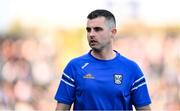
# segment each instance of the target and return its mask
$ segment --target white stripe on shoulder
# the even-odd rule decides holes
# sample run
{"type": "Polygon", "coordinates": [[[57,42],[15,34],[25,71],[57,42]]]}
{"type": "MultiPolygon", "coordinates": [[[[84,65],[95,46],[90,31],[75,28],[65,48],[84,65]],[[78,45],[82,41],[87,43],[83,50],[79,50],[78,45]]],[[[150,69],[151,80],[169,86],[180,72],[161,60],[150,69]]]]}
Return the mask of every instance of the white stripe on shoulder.
{"type": "Polygon", "coordinates": [[[68,82],[63,79],[61,79],[63,82],[72,87],[76,87],[74,85],[68,82]]]}
{"type": "Polygon", "coordinates": [[[132,85],[132,86],[136,83],[140,81],[140,80],[144,78],[144,76],[142,76],[142,77],[136,80],[132,85]]]}
{"type": "Polygon", "coordinates": [[[90,63],[85,63],[81,68],[83,69],[90,63]]]}
{"type": "Polygon", "coordinates": [[[141,83],[143,84],[138,85],[138,86],[131,89],[131,91],[135,90],[142,86],[146,84],[146,82],[141,83]]]}
{"type": "Polygon", "coordinates": [[[64,75],[72,81],[74,82],[74,79],[73,79],[66,74],[64,72],[63,75],[64,75]]]}

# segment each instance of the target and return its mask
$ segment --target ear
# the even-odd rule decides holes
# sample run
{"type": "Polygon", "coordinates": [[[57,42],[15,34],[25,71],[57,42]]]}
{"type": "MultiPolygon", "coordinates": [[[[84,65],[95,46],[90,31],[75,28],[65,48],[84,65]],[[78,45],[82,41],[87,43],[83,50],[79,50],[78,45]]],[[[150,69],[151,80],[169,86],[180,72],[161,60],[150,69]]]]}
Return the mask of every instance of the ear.
{"type": "Polygon", "coordinates": [[[112,28],[112,30],[111,31],[113,36],[115,36],[117,32],[117,29],[116,28],[112,28]]]}

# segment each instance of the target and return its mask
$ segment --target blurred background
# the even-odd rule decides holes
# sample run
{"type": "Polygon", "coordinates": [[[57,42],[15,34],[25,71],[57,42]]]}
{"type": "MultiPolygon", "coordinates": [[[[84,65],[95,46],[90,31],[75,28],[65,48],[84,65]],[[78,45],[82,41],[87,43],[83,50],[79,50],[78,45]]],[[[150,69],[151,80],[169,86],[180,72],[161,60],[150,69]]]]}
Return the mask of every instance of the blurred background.
{"type": "Polygon", "coordinates": [[[151,98],[152,98],[152,110],[167,111],[176,110],[180,110],[180,15],[178,11],[180,10],[180,0],[88,0],[7,0],[0,0],[0,110],[34,111],[35,110],[54,110],[56,105],[54,98],[61,76],[62,71],[69,60],[82,54],[86,53],[90,49],[87,42],[85,29],[86,23],[86,17],[92,10],[102,8],[112,11],[116,17],[118,32],[114,42],[114,48],[122,54],[137,62],[142,69],[146,77],[151,98]]]}

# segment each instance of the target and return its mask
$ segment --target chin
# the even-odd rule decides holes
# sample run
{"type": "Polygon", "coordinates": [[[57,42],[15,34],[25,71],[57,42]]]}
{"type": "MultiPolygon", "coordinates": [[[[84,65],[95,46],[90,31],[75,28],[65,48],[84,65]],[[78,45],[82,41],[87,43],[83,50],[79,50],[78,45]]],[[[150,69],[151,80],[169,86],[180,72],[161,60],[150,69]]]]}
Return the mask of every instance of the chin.
{"type": "Polygon", "coordinates": [[[101,49],[93,47],[91,47],[92,49],[93,50],[97,52],[101,51],[101,49]]]}

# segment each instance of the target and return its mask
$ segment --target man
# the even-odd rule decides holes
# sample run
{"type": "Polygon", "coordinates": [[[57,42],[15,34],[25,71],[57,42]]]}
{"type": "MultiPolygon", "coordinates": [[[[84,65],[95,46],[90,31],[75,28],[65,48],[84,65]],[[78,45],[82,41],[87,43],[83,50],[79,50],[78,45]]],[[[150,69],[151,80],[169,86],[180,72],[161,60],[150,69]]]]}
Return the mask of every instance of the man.
{"type": "Polygon", "coordinates": [[[134,62],[124,57],[112,48],[114,38],[117,31],[116,28],[116,24],[114,15],[110,12],[106,10],[96,10],[92,12],[86,17],[88,18],[86,30],[87,30],[87,37],[91,50],[86,54],[70,61],[64,70],[60,84],[55,97],[57,101],[57,105],[56,110],[69,110],[72,104],[74,103],[73,110],[132,110],[132,105],[134,105],[137,110],[151,110],[149,105],[151,102],[148,91],[144,76],[141,70],[138,65],[134,62]]]}

